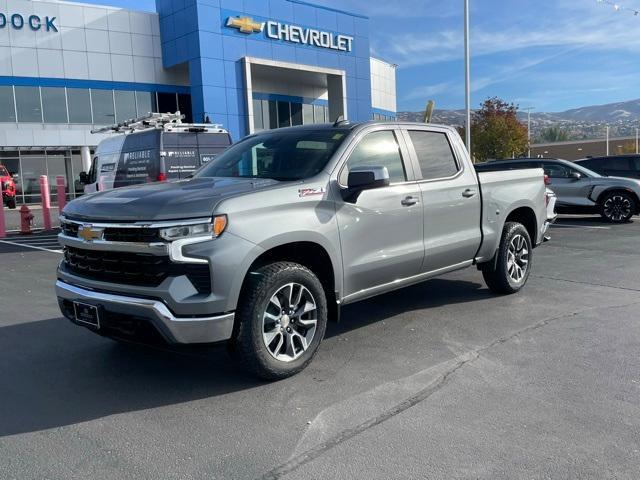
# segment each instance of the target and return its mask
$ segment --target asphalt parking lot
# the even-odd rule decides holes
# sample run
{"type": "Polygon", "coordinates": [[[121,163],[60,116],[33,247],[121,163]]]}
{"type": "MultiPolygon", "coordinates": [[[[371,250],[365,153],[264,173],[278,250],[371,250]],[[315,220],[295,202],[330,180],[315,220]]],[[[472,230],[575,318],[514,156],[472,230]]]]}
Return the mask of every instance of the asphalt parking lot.
{"type": "Polygon", "coordinates": [[[638,478],[640,470],[640,235],[640,220],[619,227],[602,224],[598,218],[564,217],[552,231],[552,241],[536,250],[532,276],[523,292],[509,297],[493,296],[486,288],[478,271],[470,269],[345,308],[341,324],[331,324],[325,341],[311,366],[296,377],[276,383],[259,382],[238,372],[220,347],[167,351],[119,345],[71,324],[59,314],[53,288],[59,253],[0,242],[0,478],[5,479],[247,479],[270,478],[299,479],[431,479],[638,478]]]}

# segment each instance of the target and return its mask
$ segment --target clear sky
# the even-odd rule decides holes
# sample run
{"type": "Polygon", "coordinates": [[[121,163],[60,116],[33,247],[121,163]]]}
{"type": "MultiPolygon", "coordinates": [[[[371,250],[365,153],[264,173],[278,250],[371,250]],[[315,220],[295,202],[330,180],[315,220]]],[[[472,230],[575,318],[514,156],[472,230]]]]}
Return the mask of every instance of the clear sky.
{"type": "MultiPolygon", "coordinates": [[[[640,16],[593,0],[470,0],[471,7],[472,101],[474,107],[487,97],[496,95],[525,107],[534,107],[538,111],[560,111],[571,108],[640,98],[640,16]]],[[[464,106],[463,73],[463,0],[311,0],[315,3],[365,14],[371,18],[372,54],[398,65],[398,110],[421,110],[428,99],[434,99],[438,108],[460,108],[464,106]]],[[[82,0],[86,3],[104,4],[155,11],[155,0],[82,0]]],[[[616,0],[623,7],[640,9],[640,0],[616,0]]]]}

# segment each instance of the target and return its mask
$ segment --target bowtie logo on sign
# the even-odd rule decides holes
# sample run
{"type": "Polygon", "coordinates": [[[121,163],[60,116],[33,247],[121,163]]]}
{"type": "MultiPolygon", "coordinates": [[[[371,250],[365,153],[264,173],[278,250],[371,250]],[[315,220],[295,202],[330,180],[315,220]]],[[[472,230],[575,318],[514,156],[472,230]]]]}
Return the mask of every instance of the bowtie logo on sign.
{"type": "Polygon", "coordinates": [[[255,22],[252,18],[248,17],[229,17],[227,21],[227,27],[236,28],[241,32],[247,34],[258,33],[262,32],[264,27],[264,23],[255,22]]]}
{"type": "Polygon", "coordinates": [[[264,33],[268,39],[275,40],[279,40],[287,42],[347,52],[352,52],[354,38],[350,36],[294,25],[279,22],[271,20],[262,23],[254,21],[253,18],[245,16],[228,17],[226,24],[227,28],[234,28],[246,34],[264,33]]]}

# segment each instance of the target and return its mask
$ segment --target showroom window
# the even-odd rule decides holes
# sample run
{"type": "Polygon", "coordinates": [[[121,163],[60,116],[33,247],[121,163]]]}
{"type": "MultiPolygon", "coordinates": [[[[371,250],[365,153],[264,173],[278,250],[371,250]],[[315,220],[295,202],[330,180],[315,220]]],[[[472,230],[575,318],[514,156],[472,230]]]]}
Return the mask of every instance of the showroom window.
{"type": "Polygon", "coordinates": [[[110,125],[114,123],[145,116],[152,112],[158,112],[158,102],[168,112],[173,113],[179,108],[185,116],[185,122],[192,122],[191,95],[185,94],[97,89],[89,89],[69,87],[0,86],[0,122],[9,123],[58,123],[110,125]]]}
{"type": "Polygon", "coordinates": [[[115,119],[114,109],[113,90],[104,90],[92,89],[91,92],[93,116],[93,123],[103,125],[109,125],[113,124],[115,119]]]}
{"type": "Polygon", "coordinates": [[[158,111],[157,107],[156,96],[155,92],[145,92],[137,91],[136,94],[136,101],[137,107],[138,117],[146,116],[150,113],[158,111]]]}
{"type": "Polygon", "coordinates": [[[258,132],[263,130],[302,125],[326,123],[328,118],[328,107],[324,105],[318,105],[295,102],[277,101],[262,100],[253,98],[254,131],[258,132]]]}
{"type": "Polygon", "coordinates": [[[67,102],[64,88],[42,87],[41,89],[44,120],[45,123],[68,123],[67,112],[67,102]]]}
{"type": "Polygon", "coordinates": [[[115,100],[116,122],[117,123],[137,118],[135,92],[131,91],[124,91],[116,90],[114,93],[115,100]]]}
{"type": "Polygon", "coordinates": [[[74,88],[67,88],[67,96],[69,119],[69,123],[82,124],[91,124],[92,122],[90,93],[88,89],[74,88]]]}
{"type": "Polygon", "coordinates": [[[175,113],[177,109],[177,95],[174,93],[158,93],[158,111],[161,113],[175,113]]]}
{"type": "Polygon", "coordinates": [[[0,86],[0,122],[15,122],[16,120],[14,102],[14,95],[12,86],[0,86]]]}
{"type": "Polygon", "coordinates": [[[42,108],[40,96],[40,91],[39,87],[35,87],[15,86],[15,95],[18,118],[18,122],[37,123],[43,123],[42,112],[42,108]]]}

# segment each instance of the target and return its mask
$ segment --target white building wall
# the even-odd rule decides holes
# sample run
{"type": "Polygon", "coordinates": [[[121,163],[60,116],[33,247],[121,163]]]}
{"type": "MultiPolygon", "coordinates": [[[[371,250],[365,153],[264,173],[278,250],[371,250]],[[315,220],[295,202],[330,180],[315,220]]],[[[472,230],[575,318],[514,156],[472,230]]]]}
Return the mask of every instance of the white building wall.
{"type": "MultiPolygon", "coordinates": [[[[19,31],[8,25],[0,30],[0,76],[34,77],[175,85],[189,86],[188,69],[164,69],[162,65],[159,17],[154,13],[132,11],[117,8],[50,0],[0,0],[0,11],[8,15],[19,13],[26,19],[31,15],[54,17],[58,32],[48,31],[44,27],[35,32],[26,25],[19,31]]],[[[0,123],[0,146],[72,146],[95,145],[104,137],[90,134],[91,125],[23,124],[0,123]]]]}
{"type": "Polygon", "coordinates": [[[375,58],[371,58],[371,76],[372,98],[372,108],[390,111],[395,113],[397,111],[396,92],[396,70],[397,66],[375,58]]]}
{"type": "Polygon", "coordinates": [[[20,13],[26,18],[30,15],[55,17],[59,32],[47,31],[43,28],[36,32],[26,26],[19,31],[8,26],[0,30],[0,74],[6,76],[65,78],[179,85],[189,85],[187,72],[162,69],[159,17],[156,13],[138,12],[115,8],[46,0],[0,0],[0,11],[7,13],[20,13]]]}

